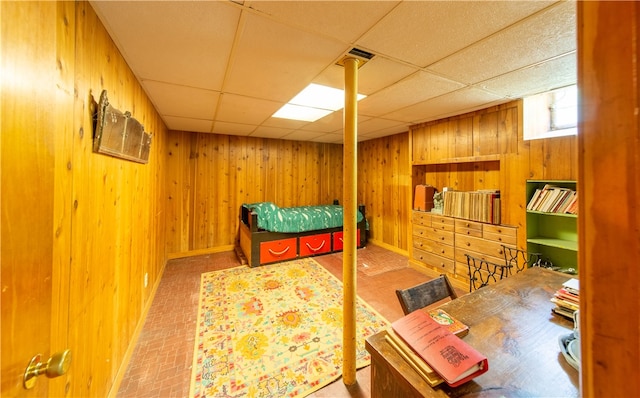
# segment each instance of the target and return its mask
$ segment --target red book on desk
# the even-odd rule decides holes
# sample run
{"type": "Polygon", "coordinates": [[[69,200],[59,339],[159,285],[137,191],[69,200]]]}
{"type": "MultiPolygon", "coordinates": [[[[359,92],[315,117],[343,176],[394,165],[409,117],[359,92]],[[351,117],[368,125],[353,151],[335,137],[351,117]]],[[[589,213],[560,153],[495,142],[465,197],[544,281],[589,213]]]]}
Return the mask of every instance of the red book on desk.
{"type": "Polygon", "coordinates": [[[396,334],[401,338],[436,372],[444,379],[447,384],[453,387],[459,386],[488,371],[488,362],[486,357],[464,341],[455,335],[445,326],[435,322],[425,311],[415,311],[392,323],[392,327],[396,334]]]}

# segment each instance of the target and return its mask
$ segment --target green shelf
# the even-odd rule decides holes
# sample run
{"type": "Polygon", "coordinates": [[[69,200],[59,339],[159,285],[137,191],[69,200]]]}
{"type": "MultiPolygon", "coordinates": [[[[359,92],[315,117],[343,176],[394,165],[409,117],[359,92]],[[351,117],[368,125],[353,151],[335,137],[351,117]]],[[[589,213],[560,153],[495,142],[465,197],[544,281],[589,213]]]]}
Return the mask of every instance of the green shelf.
{"type": "MultiPolygon", "coordinates": [[[[542,260],[551,261],[553,265],[564,269],[571,268],[577,270],[578,239],[577,234],[577,215],[573,214],[544,212],[529,210],[526,211],[527,250],[531,252],[537,252],[542,254],[542,260]]],[[[547,184],[569,189],[576,190],[576,182],[564,180],[527,180],[526,185],[527,204],[533,195],[536,189],[541,189],[547,184]]]]}
{"type": "Polygon", "coordinates": [[[560,217],[577,218],[577,214],[563,213],[556,213],[544,212],[529,210],[527,210],[527,213],[535,214],[545,216],[556,217],[560,217]]]}
{"type": "Polygon", "coordinates": [[[553,247],[577,252],[578,248],[578,245],[576,241],[567,240],[550,238],[544,237],[534,237],[526,239],[528,243],[540,245],[553,247]]]}

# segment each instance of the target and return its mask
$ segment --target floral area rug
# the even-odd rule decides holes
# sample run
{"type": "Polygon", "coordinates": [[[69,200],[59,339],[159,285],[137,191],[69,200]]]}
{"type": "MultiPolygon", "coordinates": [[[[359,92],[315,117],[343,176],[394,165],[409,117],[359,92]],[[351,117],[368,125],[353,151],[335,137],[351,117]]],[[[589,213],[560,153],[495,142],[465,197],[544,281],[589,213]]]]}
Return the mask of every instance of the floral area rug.
{"type": "MultiPolygon", "coordinates": [[[[339,280],[311,258],[253,268],[240,267],[202,274],[197,330],[190,393],[190,397],[291,397],[308,395],[340,377],[342,370],[342,341],[343,287],[339,280]]],[[[360,368],[370,364],[370,357],[365,348],[365,338],[387,327],[389,322],[358,297],[356,317],[356,366],[360,368]]]]}

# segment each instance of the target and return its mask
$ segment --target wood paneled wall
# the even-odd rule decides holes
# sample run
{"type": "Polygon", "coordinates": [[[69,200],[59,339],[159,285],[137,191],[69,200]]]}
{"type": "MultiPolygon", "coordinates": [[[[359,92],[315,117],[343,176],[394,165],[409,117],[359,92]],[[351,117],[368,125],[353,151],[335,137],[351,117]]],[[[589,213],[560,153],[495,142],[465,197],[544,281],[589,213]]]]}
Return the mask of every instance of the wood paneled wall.
{"type": "Polygon", "coordinates": [[[167,163],[166,181],[168,188],[166,196],[167,222],[167,251],[173,256],[217,250],[230,250],[236,242],[238,230],[240,207],[243,203],[270,201],[281,207],[311,205],[331,203],[335,199],[342,201],[342,145],[210,134],[198,134],[171,130],[165,154],[167,163]]]}
{"type": "MultiPolygon", "coordinates": [[[[413,126],[411,143],[407,133],[360,142],[358,146],[358,202],[365,205],[370,227],[370,239],[375,243],[406,254],[409,243],[408,228],[413,197],[413,183],[420,180],[440,188],[446,186],[461,190],[501,188],[504,223],[525,227],[526,179],[577,179],[576,137],[522,141],[522,101],[514,102],[455,117],[413,126]]],[[[239,208],[243,202],[271,201],[282,207],[332,202],[333,198],[342,199],[342,146],[338,145],[171,131],[167,148],[167,249],[171,257],[220,250],[231,250],[237,237],[239,208]]],[[[520,245],[525,247],[523,233],[520,245]]]]}
{"type": "Polygon", "coordinates": [[[88,2],[2,2],[3,117],[2,122],[2,328],[3,396],[23,395],[20,374],[32,356],[40,352],[44,361],[54,352],[69,348],[74,356],[68,375],[50,380],[40,376],[35,396],[67,396],[108,396],[129,350],[166,261],[164,199],[166,128],[88,2]],[[127,110],[154,135],[149,163],[145,165],[93,153],[91,97],[97,101],[103,89],[108,91],[110,104],[123,111],[127,110]],[[32,309],[50,306],[51,318],[33,316],[32,309]],[[39,347],[32,342],[46,340],[47,348],[39,347]],[[41,289],[47,297],[39,297],[31,291],[41,289]],[[144,288],[145,273],[150,284],[144,288]]]}
{"type": "Polygon", "coordinates": [[[365,204],[367,216],[370,226],[370,239],[377,244],[403,253],[407,252],[407,236],[410,217],[408,203],[412,199],[411,186],[411,171],[409,159],[408,133],[403,133],[395,135],[361,142],[358,145],[358,187],[357,194],[359,203],[365,204]]]}
{"type": "MultiPolygon", "coordinates": [[[[262,201],[271,201],[282,207],[330,203],[335,199],[342,201],[343,146],[339,145],[210,134],[170,131],[167,149],[167,249],[171,257],[217,250],[230,250],[237,238],[240,204],[262,201]]],[[[371,232],[370,238],[376,243],[406,252],[407,243],[406,228],[409,218],[406,202],[410,199],[410,172],[407,133],[358,143],[358,203],[365,204],[371,232]]]]}
{"type": "Polygon", "coordinates": [[[517,226],[522,229],[518,236],[518,246],[526,248],[526,237],[524,231],[526,224],[526,179],[553,179],[578,180],[577,157],[577,138],[573,136],[523,141],[523,119],[522,100],[505,104],[462,115],[413,126],[410,130],[410,137],[413,186],[418,183],[427,183],[440,189],[447,187],[464,191],[483,189],[500,189],[502,223],[517,226]]]}

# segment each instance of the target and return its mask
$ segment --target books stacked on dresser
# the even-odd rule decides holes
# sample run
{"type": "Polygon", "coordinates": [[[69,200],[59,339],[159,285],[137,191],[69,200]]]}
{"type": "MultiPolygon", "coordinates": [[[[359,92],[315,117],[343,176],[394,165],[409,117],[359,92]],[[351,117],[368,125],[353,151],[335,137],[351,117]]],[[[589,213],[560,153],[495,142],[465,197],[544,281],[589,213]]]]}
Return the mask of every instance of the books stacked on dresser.
{"type": "Polygon", "coordinates": [[[553,298],[551,300],[556,306],[551,310],[557,314],[572,319],[575,311],[579,310],[579,279],[571,278],[563,284],[562,288],[556,291],[553,298]]]}
{"type": "Polygon", "coordinates": [[[486,357],[459,337],[468,333],[468,327],[442,310],[438,310],[428,313],[422,310],[417,310],[392,323],[387,330],[386,338],[389,343],[399,354],[429,385],[434,386],[445,383],[452,387],[457,387],[488,371],[488,362],[486,357]]]}
{"type": "Polygon", "coordinates": [[[542,189],[536,189],[527,206],[527,210],[552,213],[556,213],[577,214],[578,210],[578,203],[577,192],[568,188],[558,187],[547,183],[542,189]]]}
{"type": "Polygon", "coordinates": [[[444,198],[443,215],[494,224],[500,224],[500,190],[482,190],[467,192],[449,190],[444,193],[444,198]]]}

